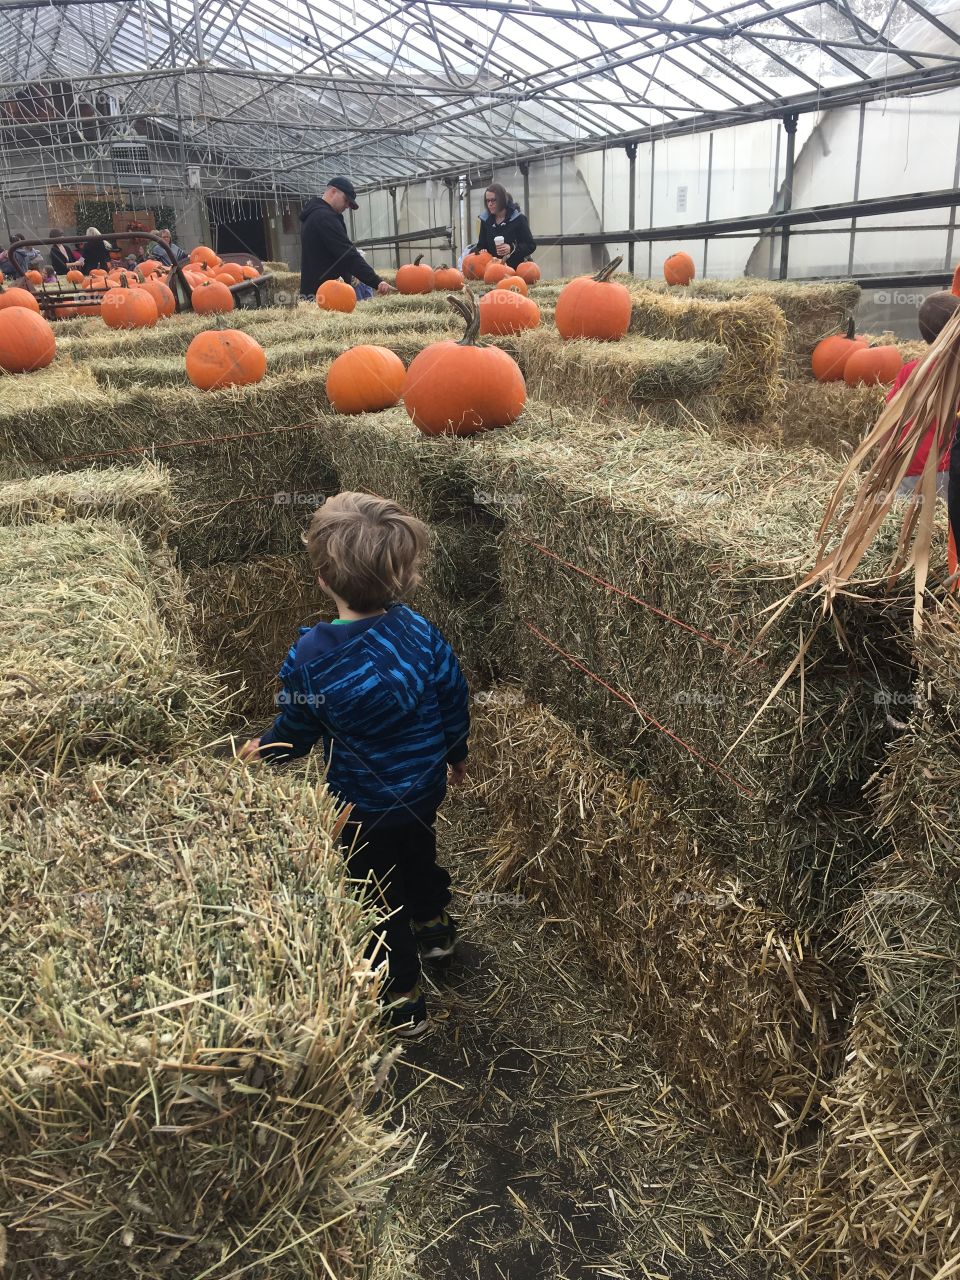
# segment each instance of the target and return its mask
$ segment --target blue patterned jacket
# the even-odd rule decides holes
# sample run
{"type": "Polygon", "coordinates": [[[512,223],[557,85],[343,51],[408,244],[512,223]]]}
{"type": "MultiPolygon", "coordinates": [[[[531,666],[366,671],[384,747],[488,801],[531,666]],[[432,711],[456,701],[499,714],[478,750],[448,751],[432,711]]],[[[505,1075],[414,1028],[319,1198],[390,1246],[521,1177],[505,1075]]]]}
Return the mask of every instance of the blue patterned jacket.
{"type": "Polygon", "coordinates": [[[291,649],[281,669],[280,714],[261,740],[263,758],[274,763],[303,756],[321,739],[328,764],[327,783],[336,796],[354,805],[354,820],[398,823],[433,811],[446,792],[447,765],[466,759],[469,728],[469,693],[456,656],[436,627],[404,605],[394,605],[383,615],[338,627],[327,623],[301,629],[299,640],[291,649]]]}

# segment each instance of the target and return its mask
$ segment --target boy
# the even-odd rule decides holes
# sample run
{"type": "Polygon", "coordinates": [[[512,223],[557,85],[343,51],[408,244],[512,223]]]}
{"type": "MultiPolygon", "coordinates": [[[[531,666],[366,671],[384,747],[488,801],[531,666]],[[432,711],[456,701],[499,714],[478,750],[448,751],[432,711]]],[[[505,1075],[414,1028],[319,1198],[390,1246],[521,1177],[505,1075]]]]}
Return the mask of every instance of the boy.
{"type": "Polygon", "coordinates": [[[303,756],[321,739],[328,764],[327,785],[351,808],[343,839],[351,877],[376,881],[383,906],[391,913],[382,925],[382,940],[388,948],[389,1020],[403,1036],[419,1035],[428,1025],[426,1003],[419,989],[420,959],[445,960],[454,953],[457,928],[445,909],[451,898],[449,874],[436,863],[435,816],[446,792],[448,768],[453,786],[465,779],[469,724],[468,689],[452,649],[433,625],[397,601],[419,582],[417,567],[427,545],[427,528],[393,501],[348,491],[329,499],[313,516],[304,540],[320,587],[336,603],[338,618],[303,629],[281,669],[280,713],[270,729],[244,746],[239,757],[281,761],[303,756]]]}

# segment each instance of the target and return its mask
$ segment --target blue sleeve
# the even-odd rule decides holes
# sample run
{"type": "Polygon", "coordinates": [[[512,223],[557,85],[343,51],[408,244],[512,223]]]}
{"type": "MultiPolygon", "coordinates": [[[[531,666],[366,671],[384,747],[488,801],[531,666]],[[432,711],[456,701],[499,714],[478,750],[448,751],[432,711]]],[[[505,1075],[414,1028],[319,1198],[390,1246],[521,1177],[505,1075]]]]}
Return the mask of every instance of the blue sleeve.
{"type": "Polygon", "coordinates": [[[299,678],[294,678],[295,645],[290,651],[280,671],[282,688],[277,700],[281,710],[271,727],[260,736],[261,758],[269,763],[281,763],[306,756],[323,735],[324,725],[319,711],[324,701],[322,692],[316,691],[299,678]],[[273,750],[262,750],[272,746],[273,750]]]}
{"type": "Polygon", "coordinates": [[[469,689],[455,654],[449,644],[437,632],[435,687],[447,748],[447,762],[451,764],[459,763],[467,757],[470,724],[469,707],[469,689]]]}

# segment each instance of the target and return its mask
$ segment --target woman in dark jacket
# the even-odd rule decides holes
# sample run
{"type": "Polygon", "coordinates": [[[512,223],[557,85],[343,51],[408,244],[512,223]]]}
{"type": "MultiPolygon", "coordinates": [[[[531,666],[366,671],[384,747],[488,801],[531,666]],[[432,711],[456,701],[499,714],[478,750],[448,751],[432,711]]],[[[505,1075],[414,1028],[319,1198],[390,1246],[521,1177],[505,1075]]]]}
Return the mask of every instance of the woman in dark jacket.
{"type": "Polygon", "coordinates": [[[495,257],[505,261],[512,268],[531,256],[537,247],[525,216],[502,185],[494,182],[485,191],[485,210],[480,216],[480,233],[475,252],[485,250],[495,257]],[[503,237],[504,244],[498,246],[495,242],[496,237],[503,237]]]}
{"type": "Polygon", "coordinates": [[[86,233],[87,239],[82,247],[83,269],[87,274],[94,269],[98,269],[106,271],[110,270],[110,245],[103,238],[96,227],[88,227],[86,233]]]}
{"type": "MultiPolygon", "coordinates": [[[[51,246],[50,255],[51,263],[55,272],[59,276],[65,275],[67,271],[79,267],[83,260],[81,253],[76,248],[58,242],[51,246]]],[[[49,229],[48,238],[58,240],[64,234],[61,229],[49,229]]]]}

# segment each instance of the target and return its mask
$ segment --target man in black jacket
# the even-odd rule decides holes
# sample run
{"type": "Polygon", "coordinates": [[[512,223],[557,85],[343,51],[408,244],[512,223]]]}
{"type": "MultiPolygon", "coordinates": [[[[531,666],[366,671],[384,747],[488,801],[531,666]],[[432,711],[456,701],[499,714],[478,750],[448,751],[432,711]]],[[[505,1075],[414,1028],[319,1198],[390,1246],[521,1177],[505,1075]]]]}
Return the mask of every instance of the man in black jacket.
{"type": "Polygon", "coordinates": [[[347,208],[358,209],[353,184],[345,177],[339,176],[330,180],[322,196],[309,201],[301,213],[301,295],[312,299],[322,282],[340,277],[350,284],[354,277],[381,294],[392,293],[394,288],[377,275],[349,239],[342,214],[347,208]]]}

